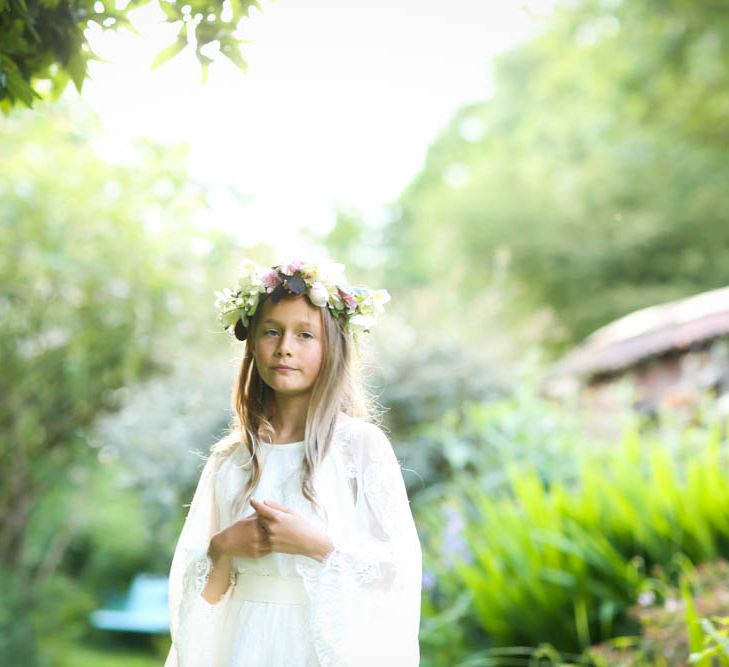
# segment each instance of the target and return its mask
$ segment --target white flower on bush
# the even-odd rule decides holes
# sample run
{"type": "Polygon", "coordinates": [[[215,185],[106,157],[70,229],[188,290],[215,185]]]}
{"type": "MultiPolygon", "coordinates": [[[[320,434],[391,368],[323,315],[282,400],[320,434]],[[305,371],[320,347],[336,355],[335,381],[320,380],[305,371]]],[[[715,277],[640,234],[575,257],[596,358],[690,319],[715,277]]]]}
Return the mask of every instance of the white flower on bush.
{"type": "Polygon", "coordinates": [[[315,306],[322,307],[326,306],[329,299],[329,291],[323,283],[319,281],[314,281],[308,291],[310,300],[315,306]]]}

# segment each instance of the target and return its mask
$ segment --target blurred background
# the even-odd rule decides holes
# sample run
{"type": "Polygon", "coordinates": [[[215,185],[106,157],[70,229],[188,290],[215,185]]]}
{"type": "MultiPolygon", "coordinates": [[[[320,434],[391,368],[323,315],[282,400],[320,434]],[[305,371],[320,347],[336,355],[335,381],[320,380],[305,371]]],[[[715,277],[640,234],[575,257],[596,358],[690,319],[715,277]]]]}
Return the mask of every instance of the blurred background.
{"type": "Polygon", "coordinates": [[[0,664],[11,666],[161,666],[168,649],[165,582],[176,540],[207,451],[231,418],[229,395],[242,348],[218,327],[213,292],[232,283],[242,256],[267,265],[302,256],[345,262],[350,282],[388,288],[393,298],[366,346],[367,382],[379,402],[405,477],[424,552],[421,647],[423,667],[510,665],[729,665],[729,476],[726,424],[729,401],[729,6],[714,0],[575,0],[327,2],[36,0],[0,1],[0,464],[0,664]]]}

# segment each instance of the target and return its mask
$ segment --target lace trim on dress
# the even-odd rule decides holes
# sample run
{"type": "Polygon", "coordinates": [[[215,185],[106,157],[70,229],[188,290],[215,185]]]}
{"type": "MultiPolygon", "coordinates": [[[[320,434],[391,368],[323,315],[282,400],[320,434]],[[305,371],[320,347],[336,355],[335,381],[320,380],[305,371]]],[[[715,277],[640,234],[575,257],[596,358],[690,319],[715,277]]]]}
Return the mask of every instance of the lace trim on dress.
{"type": "Polygon", "coordinates": [[[347,476],[351,479],[356,479],[357,475],[357,468],[354,461],[354,457],[352,447],[352,436],[351,431],[345,431],[341,436],[341,448],[344,465],[347,476]]]}
{"type": "Polygon", "coordinates": [[[339,442],[349,476],[358,481],[362,491],[357,500],[355,522],[346,536],[331,536],[335,546],[323,562],[301,557],[297,563],[297,570],[301,575],[311,603],[310,618],[312,638],[321,667],[358,667],[372,664],[373,658],[382,666],[417,666],[419,653],[417,642],[419,616],[421,564],[420,548],[399,464],[386,437],[377,427],[341,434],[339,442]],[[378,641],[373,644],[372,638],[378,636],[378,641]]]}
{"type": "Polygon", "coordinates": [[[217,603],[210,603],[201,595],[207,585],[211,573],[213,568],[213,562],[208,553],[206,555],[197,559],[194,563],[195,591],[200,602],[209,616],[214,612],[214,610],[220,607],[220,603],[229,597],[236,580],[236,570],[231,566],[228,582],[228,587],[217,603]]]}

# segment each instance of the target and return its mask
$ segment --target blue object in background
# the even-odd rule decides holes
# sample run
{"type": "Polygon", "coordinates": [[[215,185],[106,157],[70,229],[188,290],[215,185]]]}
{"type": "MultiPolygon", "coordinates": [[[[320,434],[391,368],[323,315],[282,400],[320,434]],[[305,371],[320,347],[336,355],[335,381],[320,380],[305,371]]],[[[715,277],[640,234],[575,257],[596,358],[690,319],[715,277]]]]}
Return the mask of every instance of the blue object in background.
{"type": "Polygon", "coordinates": [[[96,610],[89,615],[92,626],[98,629],[122,632],[131,632],[155,634],[167,634],[169,630],[168,601],[168,577],[164,575],[145,573],[139,573],[134,578],[127,595],[122,599],[119,608],[96,610]]]}

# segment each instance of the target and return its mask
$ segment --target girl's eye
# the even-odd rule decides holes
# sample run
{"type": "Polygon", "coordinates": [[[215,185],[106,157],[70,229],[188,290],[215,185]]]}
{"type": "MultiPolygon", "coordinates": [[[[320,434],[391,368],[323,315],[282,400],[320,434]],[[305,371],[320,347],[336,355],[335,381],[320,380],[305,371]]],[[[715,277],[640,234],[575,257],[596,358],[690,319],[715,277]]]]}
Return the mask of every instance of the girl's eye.
{"type": "MultiPolygon", "coordinates": [[[[263,335],[268,336],[274,336],[279,334],[278,330],[272,329],[267,329],[263,331],[263,335]]],[[[314,335],[309,332],[302,332],[298,334],[308,340],[313,339],[314,335]]]]}

